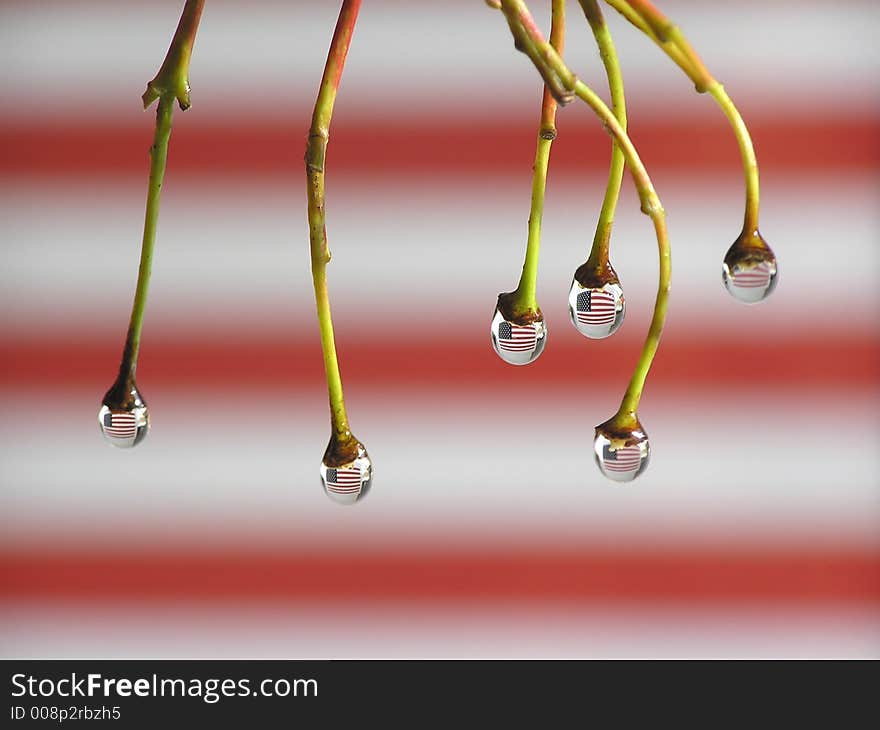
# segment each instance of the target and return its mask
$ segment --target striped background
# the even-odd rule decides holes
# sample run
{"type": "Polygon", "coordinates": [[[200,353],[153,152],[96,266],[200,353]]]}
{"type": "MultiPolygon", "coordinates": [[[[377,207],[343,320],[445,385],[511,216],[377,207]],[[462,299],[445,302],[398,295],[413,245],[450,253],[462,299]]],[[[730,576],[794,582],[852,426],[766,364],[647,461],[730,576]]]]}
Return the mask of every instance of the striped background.
{"type": "MultiPolygon", "coordinates": [[[[316,471],[328,435],[325,391],[309,273],[302,158],[309,116],[335,17],[335,2],[208,2],[192,63],[193,109],[175,116],[139,378],[154,424],[146,443],[128,453],[104,445],[94,422],[100,398],[115,376],[136,275],[153,115],[140,111],[139,94],[162,60],[180,2],[26,2],[0,1],[3,113],[0,122],[0,210],[4,255],[0,283],[0,655],[15,656],[876,656],[880,653],[880,333],[877,322],[880,227],[880,52],[872,36],[880,11],[872,1],[851,3],[845,14],[821,2],[664,3],[732,95],[751,126],[762,167],[762,231],[780,258],[780,283],[771,300],[755,308],[736,305],[720,284],[720,259],[740,229],[742,188],[737,149],[724,119],[657,50],[609,12],[629,92],[632,133],[669,215],[674,265],[670,319],[640,412],[654,449],[649,470],[631,486],[617,486],[601,478],[591,457],[592,428],[614,412],[644,336],[656,288],[656,246],[627,179],[618,217],[613,258],[627,295],[627,321],[613,339],[587,343],[567,321],[566,298],[572,272],[586,257],[607,170],[608,139],[583,107],[562,109],[550,173],[539,296],[549,326],[548,348],[531,368],[507,367],[490,351],[488,325],[496,294],[514,287],[521,267],[540,90],[535,73],[513,48],[503,18],[476,0],[432,6],[383,0],[365,3],[337,104],[328,160],[329,279],[352,425],[374,458],[376,474],[370,498],[352,509],[335,506],[322,494],[316,471]]],[[[572,7],[567,58],[580,75],[602,90],[601,70],[586,25],[572,7]]]]}

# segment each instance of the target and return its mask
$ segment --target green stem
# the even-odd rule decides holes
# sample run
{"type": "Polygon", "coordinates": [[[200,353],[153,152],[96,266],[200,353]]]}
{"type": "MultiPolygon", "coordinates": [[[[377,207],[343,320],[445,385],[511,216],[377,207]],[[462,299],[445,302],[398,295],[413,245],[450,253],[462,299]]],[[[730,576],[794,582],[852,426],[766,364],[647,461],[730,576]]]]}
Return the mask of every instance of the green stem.
{"type": "Polygon", "coordinates": [[[539,137],[535,159],[526,253],[523,267],[520,279],[511,302],[514,311],[519,315],[528,312],[534,313],[538,311],[536,296],[537,276],[546,180],[552,142],[552,138],[548,139],[539,137]]]}
{"type": "Polygon", "coordinates": [[[350,431],[344,400],[342,383],[335,343],[326,274],[326,266],[331,257],[327,239],[325,217],[325,163],[331,118],[339,84],[362,0],[343,0],[330,48],[313,114],[305,158],[306,165],[311,264],[320,334],[329,398],[333,437],[330,444],[340,443],[342,449],[349,448],[355,441],[350,431]]]}
{"type": "MultiPolygon", "coordinates": [[[[614,114],[595,92],[577,78],[558,56],[544,56],[554,75],[568,92],[573,93],[591,107],[621,149],[639,195],[642,211],[652,219],[657,240],[660,264],[659,282],[651,324],[639,359],[617,413],[606,424],[620,431],[634,428],[637,423],[637,410],[646,379],[658,347],[666,316],[671,278],[671,253],[665,219],[665,213],[648,174],[632,142],[614,114]]],[[[530,41],[534,47],[541,47],[543,39],[523,0],[502,0],[502,8],[516,38],[517,33],[533,36],[530,41]]]]}
{"type": "Polygon", "coordinates": [[[694,83],[699,93],[708,92],[715,100],[731,124],[740,150],[745,179],[746,195],[743,234],[751,234],[757,230],[759,215],[759,175],[756,157],[749,132],[738,110],[722,86],[711,74],[679,28],[667,18],[648,0],[605,0],[653,40],[681,67],[694,83]]]}
{"type": "Polygon", "coordinates": [[[746,197],[743,230],[743,234],[750,234],[755,232],[758,227],[760,200],[759,191],[759,174],[756,156],[749,132],[741,115],[721,84],[713,80],[708,86],[707,91],[717,102],[732,126],[740,151],[745,179],[746,197]]]}
{"type": "MultiPolygon", "coordinates": [[[[547,175],[552,144],[557,135],[556,122],[557,104],[549,88],[545,85],[542,92],[542,102],[534,169],[528,230],[528,238],[525,259],[520,279],[511,301],[515,314],[520,315],[526,313],[535,314],[539,311],[536,298],[537,275],[547,175]]],[[[565,24],[565,0],[553,0],[550,43],[557,52],[561,53],[564,46],[565,24]]]]}
{"type": "MultiPolygon", "coordinates": [[[[580,0],[581,6],[596,40],[609,84],[613,112],[623,130],[627,128],[626,104],[622,76],[613,40],[602,13],[596,0],[580,0]]],[[[603,271],[608,263],[611,233],[625,166],[625,158],[619,145],[614,141],[606,190],[588,262],[588,267],[598,272],[603,271]]]]}
{"type": "MultiPolygon", "coordinates": [[[[500,8],[505,16],[514,39],[515,48],[527,55],[543,78],[545,84],[557,102],[562,105],[569,103],[574,97],[570,79],[561,78],[558,72],[561,62],[560,56],[552,44],[545,40],[525,4],[520,0],[500,0],[500,8]]],[[[495,3],[490,3],[491,7],[496,7],[495,3]]]]}
{"type": "Polygon", "coordinates": [[[147,85],[147,89],[143,95],[144,109],[158,99],[153,145],[150,149],[150,170],[142,245],[136,289],[118,380],[120,392],[128,392],[135,378],[153,259],[162,186],[167,162],[168,146],[172,128],[173,104],[176,98],[182,109],[190,108],[188,75],[190,59],[205,0],[187,0],[164,61],[157,74],[147,85]]]}
{"type": "Polygon", "coordinates": [[[711,79],[698,56],[690,57],[680,49],[676,41],[680,36],[678,29],[650,3],[622,0],[604,0],[613,8],[660,47],[684,72],[692,80],[699,91],[705,91],[705,86],[711,79]]]}
{"type": "Polygon", "coordinates": [[[658,244],[659,262],[659,280],[653,315],[642,351],[617,413],[607,424],[621,431],[634,428],[637,422],[637,412],[644,385],[658,347],[666,317],[671,280],[671,251],[665,219],[665,212],[656,193],[646,170],[633,144],[611,111],[594,92],[581,81],[575,81],[575,93],[593,109],[620,147],[630,170],[641,201],[641,209],[652,219],[658,244]]]}
{"type": "Polygon", "coordinates": [[[659,257],[659,280],[652,318],[643,348],[618,410],[612,421],[616,421],[618,425],[624,426],[624,430],[634,428],[637,422],[637,413],[640,400],[649,371],[658,348],[667,313],[671,278],[671,250],[666,229],[664,215],[653,215],[652,218],[658,243],[659,257]]]}
{"type": "Polygon", "coordinates": [[[153,143],[150,149],[151,161],[141,254],[135,295],[124,352],[120,375],[133,380],[135,376],[152,266],[162,186],[166,167],[169,140],[171,135],[174,98],[167,96],[159,99],[156,115],[156,123],[153,143]]]}
{"type": "Polygon", "coordinates": [[[191,105],[188,75],[190,60],[205,0],[186,0],[179,23],[164,61],[155,78],[148,83],[147,88],[142,97],[144,108],[160,97],[170,94],[177,99],[182,110],[188,109],[191,105]]]}

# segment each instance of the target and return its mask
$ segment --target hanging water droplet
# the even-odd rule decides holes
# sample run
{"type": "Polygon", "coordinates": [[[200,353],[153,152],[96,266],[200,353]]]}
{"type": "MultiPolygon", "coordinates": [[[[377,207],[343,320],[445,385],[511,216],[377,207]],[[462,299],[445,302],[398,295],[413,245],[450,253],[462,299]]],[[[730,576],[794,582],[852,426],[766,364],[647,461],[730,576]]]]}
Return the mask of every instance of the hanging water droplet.
{"type": "Polygon", "coordinates": [[[568,298],[569,312],[572,323],[581,334],[592,339],[600,339],[610,336],[621,326],[625,315],[625,298],[616,272],[605,254],[591,253],[590,258],[575,270],[568,298]]]}
{"type": "Polygon", "coordinates": [[[352,460],[341,464],[331,463],[337,461],[325,455],[320,467],[320,476],[326,494],[333,501],[342,504],[353,504],[367,495],[371,486],[373,470],[372,462],[363,445],[358,441],[356,449],[356,457],[352,460]]]}
{"type": "Polygon", "coordinates": [[[537,359],[543,351],[546,342],[547,330],[542,315],[533,321],[520,323],[506,318],[497,307],[491,323],[491,338],[493,347],[501,359],[512,365],[526,365],[537,359]]]}
{"type": "Polygon", "coordinates": [[[135,384],[124,381],[117,381],[105,395],[98,413],[98,424],[104,436],[109,443],[120,448],[130,448],[141,442],[145,437],[149,429],[149,411],[135,384]]]}
{"type": "Polygon", "coordinates": [[[98,422],[104,436],[110,444],[122,448],[130,448],[141,442],[149,430],[149,416],[147,407],[143,404],[127,409],[110,407],[107,403],[101,405],[98,415],[98,422]]]}
{"type": "Polygon", "coordinates": [[[643,472],[648,464],[650,448],[648,438],[640,426],[627,432],[619,432],[608,427],[607,423],[596,427],[594,446],[595,458],[601,472],[609,479],[619,482],[628,482],[633,480],[643,472]]]}
{"type": "Polygon", "coordinates": [[[625,315],[625,299],[619,283],[607,283],[597,288],[584,287],[574,278],[571,286],[568,299],[571,321],[580,333],[591,339],[600,339],[610,336],[621,326],[625,315]]]}
{"type": "Polygon", "coordinates": [[[131,448],[143,440],[149,428],[149,418],[146,406],[132,408],[125,410],[112,408],[103,403],[98,415],[98,420],[104,437],[113,445],[122,448],[131,448]]]}
{"type": "Polygon", "coordinates": [[[729,293],[738,300],[744,303],[751,304],[759,302],[766,298],[775,289],[777,278],[777,263],[775,255],[757,231],[750,234],[744,234],[730,247],[725,256],[722,267],[722,280],[729,293]]]}

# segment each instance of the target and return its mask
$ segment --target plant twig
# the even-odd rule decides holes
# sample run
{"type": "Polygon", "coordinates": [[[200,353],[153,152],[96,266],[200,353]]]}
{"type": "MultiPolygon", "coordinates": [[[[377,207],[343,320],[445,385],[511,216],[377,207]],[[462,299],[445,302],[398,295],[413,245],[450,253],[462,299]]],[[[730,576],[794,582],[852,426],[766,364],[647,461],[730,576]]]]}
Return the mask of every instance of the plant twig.
{"type": "Polygon", "coordinates": [[[540,32],[533,18],[524,3],[517,1],[500,0],[500,6],[507,20],[514,39],[515,48],[529,57],[541,75],[546,86],[559,104],[564,105],[570,103],[574,97],[574,76],[560,76],[560,69],[564,67],[559,54],[540,32]]]}
{"type": "Polygon", "coordinates": [[[334,104],[362,0],[343,0],[332,40],[314,109],[305,156],[307,187],[311,266],[329,399],[332,432],[324,462],[329,465],[338,465],[352,461],[356,457],[359,443],[350,430],[344,400],[342,383],[336,348],[327,283],[326,268],[331,256],[327,240],[325,208],[325,159],[334,104]]]}
{"type": "Polygon", "coordinates": [[[680,66],[693,82],[698,92],[710,94],[722,110],[731,125],[740,150],[745,181],[745,203],[743,235],[748,236],[757,231],[759,216],[759,174],[757,161],[751,137],[741,115],[722,85],[713,77],[680,29],[665,16],[648,0],[605,0],[610,5],[658,45],[676,64],[680,66]]]}
{"type": "MultiPolygon", "coordinates": [[[[590,253],[583,272],[579,271],[582,277],[591,279],[597,282],[609,277],[616,279],[616,275],[610,267],[609,260],[610,239],[625,166],[625,158],[619,145],[612,140],[612,154],[606,190],[590,253]]],[[[622,129],[627,130],[626,103],[622,76],[613,41],[597,0],[578,0],[594,35],[607,76],[612,104],[612,109],[622,129]]]]}
{"type": "Polygon", "coordinates": [[[167,54],[159,71],[149,83],[143,97],[144,109],[158,99],[153,145],[150,149],[150,169],[141,254],[135,295],[118,379],[105,398],[121,403],[129,399],[134,383],[149,286],[160,204],[161,192],[165,173],[175,99],[184,110],[190,107],[188,75],[190,58],[205,0],[187,0],[167,54]]]}
{"type": "Polygon", "coordinates": [[[154,101],[164,96],[171,95],[178,100],[181,109],[186,111],[191,105],[188,75],[190,60],[205,0],[187,0],[178,25],[165,59],[155,77],[148,84],[142,98],[145,109],[154,101]]]}
{"type": "MultiPolygon", "coordinates": [[[[509,295],[501,295],[499,303],[506,318],[513,321],[531,320],[541,315],[536,298],[537,274],[547,176],[552,144],[557,135],[556,121],[557,103],[546,83],[543,88],[541,110],[534,167],[526,253],[521,276],[516,290],[509,295]]],[[[556,52],[561,53],[564,47],[565,27],[565,0],[552,0],[550,44],[556,52]]]]}
{"type": "MultiPolygon", "coordinates": [[[[622,431],[634,429],[638,424],[637,409],[646,378],[657,349],[665,320],[671,277],[671,254],[665,220],[665,213],[648,174],[632,142],[614,114],[594,91],[577,79],[559,55],[548,60],[555,75],[578,97],[590,106],[621,149],[639,195],[642,211],[652,219],[657,239],[660,263],[659,283],[651,324],[639,359],[617,413],[605,424],[615,430],[622,431]]],[[[540,47],[546,43],[523,0],[502,0],[502,9],[512,30],[516,25],[519,33],[529,36],[534,47],[540,47]]]]}

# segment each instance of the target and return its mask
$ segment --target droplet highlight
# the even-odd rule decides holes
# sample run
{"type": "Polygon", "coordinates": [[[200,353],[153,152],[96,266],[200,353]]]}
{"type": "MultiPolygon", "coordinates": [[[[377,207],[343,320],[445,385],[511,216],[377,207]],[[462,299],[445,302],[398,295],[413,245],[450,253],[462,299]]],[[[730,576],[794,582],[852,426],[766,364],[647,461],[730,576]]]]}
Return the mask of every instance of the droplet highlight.
{"type": "Polygon", "coordinates": [[[631,482],[646,469],[649,459],[650,447],[647,435],[642,430],[635,430],[627,434],[618,434],[605,429],[604,425],[597,427],[594,443],[595,458],[600,470],[605,477],[617,482],[631,482]]]}
{"type": "Polygon", "coordinates": [[[511,365],[526,365],[537,359],[544,350],[547,334],[546,326],[542,318],[532,322],[520,323],[506,319],[497,307],[491,323],[491,337],[493,348],[500,358],[511,365]]]}
{"type": "Polygon", "coordinates": [[[149,429],[149,414],[146,404],[142,403],[126,408],[119,406],[115,407],[103,402],[98,414],[98,424],[106,440],[111,444],[119,448],[131,448],[141,442],[145,437],[149,429]]]}
{"type": "Polygon", "coordinates": [[[365,497],[369,491],[372,483],[373,469],[372,462],[363,445],[359,443],[356,458],[348,463],[337,465],[332,465],[322,462],[320,469],[320,477],[326,494],[334,502],[346,505],[354,504],[365,497]]]}
{"type": "Polygon", "coordinates": [[[575,277],[572,282],[568,298],[570,319],[578,332],[591,339],[603,339],[615,333],[622,324],[625,314],[625,297],[619,283],[607,283],[597,288],[583,287],[575,277]]]}

